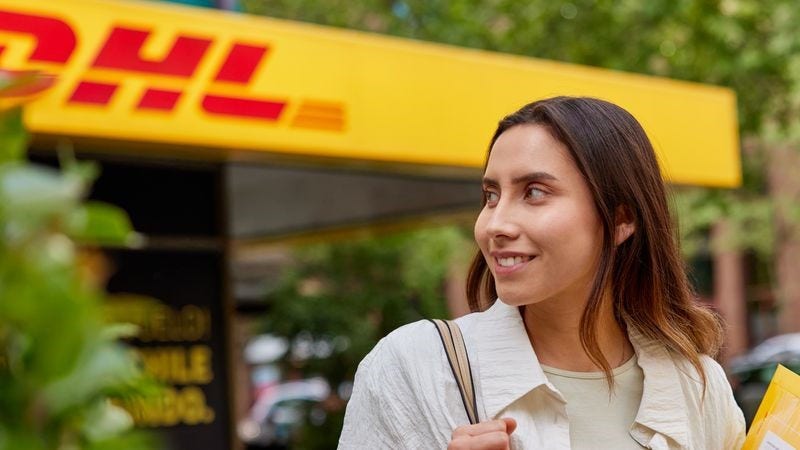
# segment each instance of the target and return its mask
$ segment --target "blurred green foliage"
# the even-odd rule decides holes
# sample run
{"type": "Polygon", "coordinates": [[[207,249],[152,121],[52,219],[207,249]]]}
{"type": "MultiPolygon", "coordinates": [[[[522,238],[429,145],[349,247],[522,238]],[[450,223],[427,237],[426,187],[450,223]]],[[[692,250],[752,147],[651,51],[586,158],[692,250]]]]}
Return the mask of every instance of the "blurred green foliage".
{"type": "MultiPolygon", "coordinates": [[[[266,317],[265,330],[270,333],[286,337],[296,346],[304,341],[329,346],[330,355],[323,357],[298,357],[297,352],[289,352],[282,362],[285,372],[307,377],[320,375],[327,379],[335,392],[342,383],[352,381],[358,363],[371,349],[379,339],[401,325],[424,318],[449,317],[444,298],[445,282],[453,262],[467,260],[466,252],[470,247],[463,231],[454,227],[444,227],[310,245],[298,250],[293,268],[286,273],[277,289],[267,298],[270,312],[266,317]]],[[[303,432],[296,448],[311,449],[335,449],[344,413],[343,403],[331,402],[326,421],[303,432]]]]}
{"type": "MultiPolygon", "coordinates": [[[[444,301],[444,281],[454,257],[463,251],[466,239],[457,228],[446,227],[312,245],[298,249],[292,268],[285,273],[278,288],[267,299],[271,313],[266,320],[266,328],[272,333],[292,337],[307,333],[316,339],[338,340],[339,346],[333,357],[336,361],[304,361],[303,366],[307,371],[324,375],[335,384],[352,379],[356,365],[380,338],[399,326],[426,317],[446,317],[448,312],[444,301]]],[[[287,364],[298,364],[287,354],[287,364]]]]}
{"type": "MultiPolygon", "coordinates": [[[[134,332],[129,326],[106,324],[101,310],[104,293],[81,262],[85,246],[130,244],[135,237],[126,214],[113,206],[84,201],[96,172],[96,167],[64,159],[62,171],[32,164],[25,160],[27,141],[20,106],[0,111],[0,450],[154,449],[158,445],[147,435],[131,431],[132,421],[128,413],[113,404],[112,399],[155,392],[155,386],[144,378],[129,351],[118,340],[134,332]]],[[[0,95],[23,82],[8,72],[0,78],[0,95]]]]}

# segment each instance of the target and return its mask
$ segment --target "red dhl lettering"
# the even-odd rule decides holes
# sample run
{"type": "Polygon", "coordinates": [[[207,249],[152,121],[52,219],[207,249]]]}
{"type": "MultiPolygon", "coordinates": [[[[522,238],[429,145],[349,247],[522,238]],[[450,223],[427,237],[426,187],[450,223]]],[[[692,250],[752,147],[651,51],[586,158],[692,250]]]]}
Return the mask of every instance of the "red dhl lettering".
{"type": "MultiPolygon", "coordinates": [[[[144,27],[139,28],[114,26],[98,49],[90,65],[78,80],[61,80],[75,84],[66,103],[104,107],[110,104],[126,78],[139,75],[157,75],[189,80],[194,77],[214,41],[213,37],[178,34],[162,58],[142,58],[142,49],[155,30],[144,27]],[[92,69],[117,72],[121,75],[114,80],[92,75],[92,69]]],[[[269,45],[250,42],[233,42],[218,65],[214,77],[205,88],[197,106],[211,116],[277,122],[284,114],[291,100],[251,96],[246,90],[259,67],[263,66],[270,49],[269,45]],[[214,85],[219,82],[241,86],[242,94],[233,96],[215,92],[214,85]]],[[[0,9],[0,30],[35,37],[36,45],[27,60],[33,62],[68,64],[78,44],[75,31],[66,21],[58,17],[34,15],[0,9]]],[[[292,127],[336,131],[343,131],[345,124],[345,106],[340,102],[335,102],[306,99],[299,103],[295,116],[287,123],[292,127]]],[[[137,102],[130,107],[134,112],[140,110],[170,112],[176,109],[183,95],[182,91],[163,86],[151,85],[145,87],[137,102]]],[[[0,44],[0,58],[6,47],[0,44]]]]}
{"type": "Polygon", "coordinates": [[[178,91],[150,88],[145,91],[137,106],[137,109],[148,109],[169,111],[175,108],[175,106],[182,93],[178,91]]]}
{"type": "Polygon", "coordinates": [[[61,63],[67,63],[76,46],[76,37],[71,27],[65,22],[57,18],[31,15],[0,10],[0,29],[18,33],[29,34],[36,38],[37,44],[29,58],[30,61],[61,63]]]}
{"type": "Polygon", "coordinates": [[[258,65],[262,60],[268,49],[266,46],[256,46],[239,43],[235,43],[231,49],[225,61],[221,67],[215,78],[218,81],[223,81],[247,84],[251,79],[258,65]]]}
{"type": "Polygon", "coordinates": [[[104,105],[109,103],[118,86],[117,84],[111,84],[99,82],[83,81],[78,84],[68,102],[104,105]]]}
{"type": "Polygon", "coordinates": [[[94,60],[93,67],[119,69],[125,71],[177,76],[184,77],[191,77],[204,56],[212,40],[185,36],[178,36],[165,57],[160,60],[146,60],[139,56],[143,46],[151,34],[151,30],[138,30],[120,27],[115,27],[107,38],[103,46],[94,60]]]}

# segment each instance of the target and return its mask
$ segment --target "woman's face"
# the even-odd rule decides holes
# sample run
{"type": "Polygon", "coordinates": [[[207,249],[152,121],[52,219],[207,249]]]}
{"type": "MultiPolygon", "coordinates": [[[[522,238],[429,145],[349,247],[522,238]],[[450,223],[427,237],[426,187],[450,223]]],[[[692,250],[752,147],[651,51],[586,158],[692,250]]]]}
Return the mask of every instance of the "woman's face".
{"type": "Polygon", "coordinates": [[[590,189],[564,145],[552,137],[544,126],[524,124],[512,127],[499,136],[491,150],[483,182],[486,203],[475,224],[475,238],[495,280],[498,296],[507,304],[518,306],[554,301],[564,306],[583,304],[588,297],[597,267],[603,238],[602,226],[596,212],[590,189]]]}

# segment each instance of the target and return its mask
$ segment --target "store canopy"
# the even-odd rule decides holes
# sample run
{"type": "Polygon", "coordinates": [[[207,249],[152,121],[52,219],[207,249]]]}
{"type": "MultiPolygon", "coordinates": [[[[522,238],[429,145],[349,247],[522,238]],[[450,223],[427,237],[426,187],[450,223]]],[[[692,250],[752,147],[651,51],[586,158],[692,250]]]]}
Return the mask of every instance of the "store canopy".
{"type": "Polygon", "coordinates": [[[721,186],[738,186],[741,177],[735,95],[729,89],[658,78],[277,20],[162,3],[97,0],[0,0],[0,67],[8,69],[37,69],[58,75],[58,82],[27,108],[25,122],[38,138],[67,137],[78,141],[112,143],[111,149],[135,148],[142,156],[155,157],[167,153],[245,161],[284,157],[326,161],[385,163],[445,172],[457,167],[476,171],[482,166],[488,140],[499,118],[534,99],[558,95],[587,95],[611,100],[630,110],[643,124],[658,150],[668,179],[674,183],[721,186]]]}

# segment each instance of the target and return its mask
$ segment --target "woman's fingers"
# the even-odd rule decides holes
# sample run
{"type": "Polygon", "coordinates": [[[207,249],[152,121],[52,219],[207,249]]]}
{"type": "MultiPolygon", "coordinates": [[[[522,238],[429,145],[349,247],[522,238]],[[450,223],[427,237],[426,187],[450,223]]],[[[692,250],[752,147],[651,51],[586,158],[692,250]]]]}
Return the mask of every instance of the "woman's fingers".
{"type": "Polygon", "coordinates": [[[464,435],[456,438],[451,441],[448,446],[448,450],[509,450],[509,434],[504,431],[495,431],[477,435],[464,435]]]}
{"type": "Polygon", "coordinates": [[[453,432],[451,440],[448,446],[448,450],[509,450],[510,434],[515,430],[517,425],[515,420],[510,418],[482,422],[474,425],[468,425],[459,427],[453,432]]]}
{"type": "Polygon", "coordinates": [[[461,426],[455,429],[452,435],[452,439],[463,436],[475,436],[487,433],[498,432],[496,431],[507,433],[507,422],[503,419],[499,419],[477,423],[479,424],[461,426]]]}

